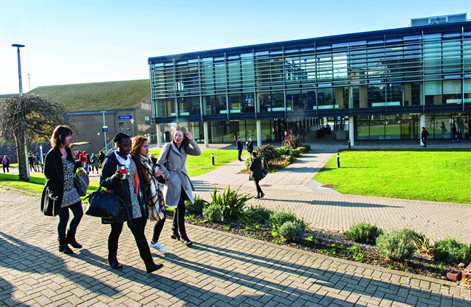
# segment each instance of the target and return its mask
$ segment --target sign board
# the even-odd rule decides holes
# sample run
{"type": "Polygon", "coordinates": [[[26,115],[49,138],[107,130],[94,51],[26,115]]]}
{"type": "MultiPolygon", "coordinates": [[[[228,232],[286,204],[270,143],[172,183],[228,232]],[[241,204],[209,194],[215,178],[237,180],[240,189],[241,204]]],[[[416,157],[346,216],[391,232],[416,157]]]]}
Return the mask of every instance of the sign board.
{"type": "Polygon", "coordinates": [[[121,115],[123,116],[118,116],[118,119],[121,120],[128,120],[132,119],[132,115],[121,115]]]}
{"type": "Polygon", "coordinates": [[[108,132],[108,126],[103,126],[102,129],[103,132],[108,132]]]}

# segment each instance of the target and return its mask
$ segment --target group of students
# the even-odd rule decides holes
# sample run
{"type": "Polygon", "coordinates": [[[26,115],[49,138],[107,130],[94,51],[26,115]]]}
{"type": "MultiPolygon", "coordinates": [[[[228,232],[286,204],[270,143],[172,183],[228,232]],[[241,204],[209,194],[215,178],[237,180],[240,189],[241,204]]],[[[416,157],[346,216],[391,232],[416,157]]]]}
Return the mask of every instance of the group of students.
{"type": "MultiPolygon", "coordinates": [[[[173,222],[171,238],[182,241],[185,245],[189,246],[193,243],[188,237],[185,227],[185,199],[194,202],[192,193],[193,188],[185,167],[187,155],[200,155],[201,152],[191,133],[177,126],[172,133],[172,142],[166,144],[157,160],[151,158],[148,153],[149,143],[145,137],[141,136],[131,137],[123,133],[118,133],[114,139],[116,149],[107,152],[103,165],[100,180],[101,186],[113,191],[120,199],[121,214],[119,218],[103,218],[102,223],[111,225],[111,231],[108,238],[108,261],[111,267],[118,270],[123,268],[117,258],[118,242],[125,221],[133,234],[141,258],[145,263],[147,274],[162,268],[163,264],[155,264],[152,258],[150,247],[155,248],[161,252],[165,252],[165,248],[159,243],[159,238],[165,222],[165,216],[161,217],[155,224],[152,240],[148,243],[144,233],[148,215],[148,207],[153,207],[159,200],[156,192],[155,179],[161,176],[166,180],[163,190],[166,205],[176,208],[173,222]],[[126,172],[120,170],[125,168],[126,172]]],[[[75,160],[69,147],[72,142],[72,131],[69,127],[61,125],[56,127],[50,139],[52,149],[46,154],[45,165],[46,184],[51,192],[50,198],[61,203],[58,218],[58,230],[59,251],[69,255],[73,253],[69,245],[76,249],[83,246],[76,241],[75,235],[83,214],[81,200],[73,183],[73,179],[76,169],[82,165],[80,161],[75,160]],[[69,209],[74,214],[66,231],[69,220],[69,209]]]]}

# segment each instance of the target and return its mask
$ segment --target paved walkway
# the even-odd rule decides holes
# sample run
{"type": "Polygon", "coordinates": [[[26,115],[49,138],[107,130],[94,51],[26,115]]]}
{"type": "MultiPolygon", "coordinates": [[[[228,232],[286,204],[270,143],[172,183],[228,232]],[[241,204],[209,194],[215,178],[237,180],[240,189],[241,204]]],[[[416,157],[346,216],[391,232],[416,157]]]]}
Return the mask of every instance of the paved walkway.
{"type": "MultiPolygon", "coordinates": [[[[121,271],[111,270],[107,264],[107,238],[109,226],[100,224],[99,219],[85,216],[79,228],[77,237],[84,247],[72,257],[59,253],[56,247],[56,219],[40,215],[38,197],[25,196],[10,190],[0,189],[1,194],[0,205],[0,305],[7,306],[124,306],[158,305],[165,306],[374,306],[469,306],[471,302],[471,291],[457,287],[452,283],[333,258],[292,248],[189,225],[189,232],[195,243],[194,248],[188,248],[169,238],[170,228],[167,222],[162,235],[162,242],[168,249],[167,255],[154,254],[154,261],[164,263],[164,268],[155,274],[146,274],[129,230],[125,229],[121,236],[118,258],[126,267],[121,271]]],[[[149,225],[146,230],[148,238],[152,229],[149,225]]]]}

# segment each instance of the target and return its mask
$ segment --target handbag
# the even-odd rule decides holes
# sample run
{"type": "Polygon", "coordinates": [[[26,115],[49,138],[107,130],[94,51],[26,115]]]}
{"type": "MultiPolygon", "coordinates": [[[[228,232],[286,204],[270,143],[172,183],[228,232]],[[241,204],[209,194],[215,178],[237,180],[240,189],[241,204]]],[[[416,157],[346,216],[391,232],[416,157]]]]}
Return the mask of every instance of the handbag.
{"type": "MultiPolygon", "coordinates": [[[[167,170],[168,170],[168,166],[169,166],[168,160],[170,153],[171,149],[172,151],[171,145],[166,155],[166,160],[165,158],[164,165],[167,170]]],[[[160,183],[164,184],[166,183],[166,179],[162,176],[164,175],[159,175],[161,176],[156,177],[157,181],[160,183]]]]}
{"type": "Polygon", "coordinates": [[[262,174],[262,178],[264,178],[268,173],[268,167],[267,167],[264,159],[262,157],[262,168],[261,172],[262,174]]]}
{"type": "Polygon", "coordinates": [[[112,191],[110,190],[101,190],[101,184],[97,191],[91,193],[84,199],[88,199],[89,205],[86,214],[91,216],[105,218],[110,218],[115,219],[120,217],[120,208],[121,198],[112,191]]]}
{"type": "Polygon", "coordinates": [[[90,181],[88,176],[83,168],[79,168],[78,172],[74,175],[73,182],[74,180],[74,185],[79,195],[80,196],[84,196],[86,195],[89,184],[90,181]]]}
{"type": "Polygon", "coordinates": [[[46,216],[56,216],[59,214],[60,206],[59,202],[50,198],[51,193],[48,186],[46,184],[43,189],[41,198],[40,207],[42,213],[46,216]]]}

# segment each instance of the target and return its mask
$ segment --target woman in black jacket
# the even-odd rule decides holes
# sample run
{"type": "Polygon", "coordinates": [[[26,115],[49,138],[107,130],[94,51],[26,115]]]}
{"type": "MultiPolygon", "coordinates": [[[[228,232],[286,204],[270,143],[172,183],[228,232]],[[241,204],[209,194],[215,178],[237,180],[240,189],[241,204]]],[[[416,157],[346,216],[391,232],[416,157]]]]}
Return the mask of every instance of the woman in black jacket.
{"type": "Polygon", "coordinates": [[[163,264],[156,265],[153,261],[147,241],[144,232],[146,221],[147,209],[146,211],[147,202],[145,180],[141,169],[137,167],[139,159],[130,155],[131,145],[131,140],[129,136],[123,133],[118,133],[114,139],[117,149],[109,152],[105,159],[100,180],[101,185],[113,191],[121,200],[121,217],[116,219],[103,219],[103,223],[107,223],[111,224],[111,232],[108,239],[108,259],[110,266],[114,269],[122,269],[122,265],[118,262],[117,257],[118,241],[123,227],[124,221],[126,221],[134,236],[140,255],[144,262],[146,267],[147,273],[153,272],[163,267],[163,264]]]}
{"type": "Polygon", "coordinates": [[[259,181],[263,179],[264,175],[262,171],[264,166],[261,157],[257,157],[257,156],[256,151],[252,152],[252,161],[250,165],[250,169],[252,178],[255,183],[257,194],[256,198],[263,198],[265,195],[262,190],[259,184],[259,181]]]}
{"type": "Polygon", "coordinates": [[[80,165],[74,159],[69,146],[72,142],[72,131],[69,127],[61,125],[56,127],[53,132],[50,141],[52,148],[46,155],[44,172],[46,179],[46,185],[49,189],[50,193],[49,197],[60,204],[58,229],[59,251],[68,254],[74,253],[68,246],[68,244],[75,248],[83,247],[76,241],[75,236],[77,228],[83,215],[80,197],[73,183],[73,178],[76,170],[80,165]],[[70,223],[69,228],[66,235],[66,229],[69,218],[69,208],[74,216],[70,223]]]}

